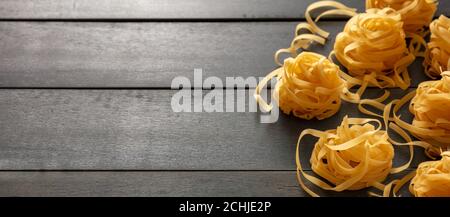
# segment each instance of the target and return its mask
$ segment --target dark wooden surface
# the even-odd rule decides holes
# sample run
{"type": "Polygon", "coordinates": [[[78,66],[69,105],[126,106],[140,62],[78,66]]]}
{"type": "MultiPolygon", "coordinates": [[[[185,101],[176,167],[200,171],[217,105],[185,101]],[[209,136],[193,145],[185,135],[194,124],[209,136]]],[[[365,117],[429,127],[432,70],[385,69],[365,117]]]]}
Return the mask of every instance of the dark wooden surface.
{"type": "MultiPolygon", "coordinates": [[[[97,0],[93,2],[89,0],[41,0],[37,1],[29,0],[2,0],[0,7],[0,13],[3,19],[21,19],[189,19],[299,19],[304,18],[304,12],[308,5],[316,0],[224,0],[129,0],[125,1],[119,0],[97,0]]],[[[358,11],[365,11],[364,0],[339,0],[344,4],[358,9],[358,11]]],[[[440,0],[440,6],[437,14],[448,13],[450,8],[450,2],[446,0],[440,0]]]]}
{"type": "MultiPolygon", "coordinates": [[[[81,22],[0,22],[0,66],[0,87],[163,87],[170,87],[173,78],[183,75],[192,81],[194,68],[203,68],[203,77],[216,76],[225,81],[225,77],[263,77],[276,67],[272,55],[280,48],[288,47],[294,35],[294,30],[297,22],[197,22],[193,23],[185,22],[172,23],[162,22],[127,23],[81,22]]],[[[316,52],[327,55],[334,45],[334,38],[343,28],[345,21],[323,22],[323,27],[333,33],[326,46],[316,45],[310,48],[316,52]]],[[[426,78],[421,63],[410,66],[414,79],[414,86],[426,78]]]]}
{"type": "MultiPolygon", "coordinates": [[[[250,196],[261,197],[291,197],[308,196],[297,184],[294,171],[176,171],[82,171],[20,172],[0,172],[0,195],[5,196],[116,196],[175,196],[206,197],[211,196],[234,197],[250,196]]],[[[381,193],[373,188],[357,191],[349,191],[344,193],[326,192],[316,188],[312,188],[318,193],[329,196],[353,196],[357,197],[368,196],[367,192],[381,193]]],[[[399,193],[403,196],[410,196],[405,186],[399,193]]],[[[393,175],[390,179],[398,178],[408,173],[407,172],[397,175],[393,175]]]]}
{"type": "MultiPolygon", "coordinates": [[[[306,121],[284,115],[274,124],[259,124],[260,114],[251,112],[231,113],[174,113],[169,105],[176,90],[169,90],[172,79],[177,76],[186,76],[192,80],[194,68],[203,68],[203,76],[216,76],[223,79],[228,76],[263,76],[275,68],[272,56],[276,50],[289,45],[296,22],[292,19],[302,19],[303,11],[311,1],[284,0],[275,2],[267,0],[223,1],[190,0],[150,1],[57,1],[4,0],[0,5],[0,196],[307,196],[296,184],[294,154],[297,135],[305,128],[334,129],[345,115],[364,117],[353,104],[344,103],[339,113],[333,117],[322,121],[306,121]]],[[[410,68],[414,87],[425,79],[419,58],[410,68]]],[[[310,169],[308,162],[314,139],[306,138],[301,155],[305,168],[310,169]]],[[[345,23],[341,21],[325,21],[320,24],[333,33],[332,37],[341,30],[345,23]]],[[[408,159],[408,148],[397,148],[394,165],[400,165],[408,159]]],[[[366,196],[366,191],[335,193],[316,190],[326,196],[366,196]]],[[[331,38],[325,47],[313,46],[314,51],[326,54],[334,44],[331,38]]],[[[413,167],[425,159],[421,149],[417,149],[413,167]]],[[[449,1],[441,1],[440,13],[449,13],[449,1]]],[[[342,1],[362,10],[364,1],[342,1]]],[[[379,90],[369,89],[366,97],[373,97],[379,94],[379,90]]],[[[395,89],[392,97],[401,97],[406,91],[395,89]]],[[[244,90],[247,104],[251,90],[244,90]]],[[[402,110],[403,117],[411,118],[407,111],[402,110]]]]}
{"type": "MultiPolygon", "coordinates": [[[[353,117],[361,116],[354,104],[345,103],[339,113],[331,118],[321,121],[304,121],[281,114],[279,121],[273,124],[260,124],[258,113],[173,113],[171,107],[171,97],[176,90],[0,90],[0,122],[4,124],[0,136],[2,143],[0,155],[1,162],[0,169],[7,170],[71,169],[120,170],[134,169],[142,170],[295,170],[294,152],[296,140],[301,130],[312,127],[324,130],[336,127],[345,115],[353,117]]],[[[315,140],[311,138],[302,145],[302,157],[307,163],[315,140]]],[[[397,164],[407,161],[406,148],[402,148],[404,152],[394,159],[397,164]]],[[[422,152],[418,151],[416,162],[424,159],[422,152]]],[[[394,98],[402,96],[402,91],[395,90],[394,98]]]]}

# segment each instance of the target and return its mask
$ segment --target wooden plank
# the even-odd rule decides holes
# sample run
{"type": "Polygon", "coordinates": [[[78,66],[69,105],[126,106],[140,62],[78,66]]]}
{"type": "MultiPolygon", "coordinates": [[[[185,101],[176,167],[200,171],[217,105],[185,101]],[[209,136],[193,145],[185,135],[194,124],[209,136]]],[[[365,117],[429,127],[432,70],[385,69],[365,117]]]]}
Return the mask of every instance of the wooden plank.
{"type": "MultiPolygon", "coordinates": [[[[260,114],[252,112],[192,113],[177,113],[172,111],[171,100],[176,90],[46,90],[21,89],[15,90],[1,89],[0,96],[0,170],[291,170],[295,169],[294,155],[296,142],[299,134],[304,128],[313,128],[323,130],[336,128],[345,115],[356,117],[363,116],[353,104],[344,103],[339,113],[331,118],[320,121],[305,121],[291,116],[281,115],[275,124],[260,124],[260,114]]],[[[311,137],[307,137],[302,146],[301,156],[305,168],[309,168],[308,160],[315,140],[311,137]]],[[[395,166],[406,162],[409,156],[406,147],[397,148],[395,166]]],[[[234,93],[235,100],[231,103],[243,100],[248,104],[249,92],[234,93]]],[[[416,156],[413,166],[426,159],[422,150],[416,148],[416,156]]],[[[376,90],[370,90],[366,97],[376,97],[380,92],[376,90]]],[[[404,92],[400,90],[394,90],[393,97],[399,98],[404,92]]],[[[218,96],[226,100],[221,89],[218,96]]],[[[403,117],[409,118],[405,109],[403,117]]],[[[211,109],[210,105],[205,105],[205,109],[211,109]]],[[[223,106],[234,106],[229,103],[223,106]]],[[[197,106],[202,102],[194,102],[197,106]]]]}
{"type": "MultiPolygon", "coordinates": [[[[215,76],[225,81],[225,77],[263,77],[276,67],[272,56],[278,49],[289,46],[297,22],[278,22],[184,23],[147,22],[141,23],[124,23],[30,22],[0,22],[0,87],[161,87],[165,88],[170,87],[172,79],[178,76],[184,76],[193,81],[194,68],[202,68],[204,77],[215,76]]],[[[322,26],[333,34],[326,46],[314,45],[310,50],[327,55],[333,46],[335,35],[342,30],[345,22],[324,22],[322,26]]],[[[410,69],[413,75],[413,86],[427,79],[419,60],[410,69]]]]}
{"type": "MultiPolygon", "coordinates": [[[[0,17],[4,19],[257,19],[261,18],[266,19],[299,19],[304,18],[304,12],[309,4],[316,0],[283,0],[279,1],[265,0],[229,0],[225,1],[219,0],[153,0],[149,1],[139,0],[130,0],[126,1],[116,0],[98,0],[94,2],[87,0],[42,0],[38,1],[28,0],[2,0],[2,4],[0,4],[0,17]]],[[[339,2],[358,9],[358,11],[364,11],[365,7],[365,1],[340,0],[339,2]]],[[[450,2],[441,0],[437,14],[450,13],[450,2]]]]}
{"type": "MultiPolygon", "coordinates": [[[[214,196],[223,197],[275,197],[279,196],[286,197],[309,196],[298,185],[293,171],[220,171],[170,172],[166,171],[126,172],[112,172],[105,171],[101,172],[0,172],[0,196],[82,196],[151,196],[155,197],[164,196],[176,196],[181,197],[185,196],[196,197],[214,196]]],[[[332,192],[312,188],[322,196],[367,196],[367,191],[379,193],[379,191],[372,189],[356,191],[332,192]]],[[[400,193],[404,196],[411,196],[405,186],[400,193]]],[[[403,174],[390,176],[388,180],[402,177],[403,174]]]]}

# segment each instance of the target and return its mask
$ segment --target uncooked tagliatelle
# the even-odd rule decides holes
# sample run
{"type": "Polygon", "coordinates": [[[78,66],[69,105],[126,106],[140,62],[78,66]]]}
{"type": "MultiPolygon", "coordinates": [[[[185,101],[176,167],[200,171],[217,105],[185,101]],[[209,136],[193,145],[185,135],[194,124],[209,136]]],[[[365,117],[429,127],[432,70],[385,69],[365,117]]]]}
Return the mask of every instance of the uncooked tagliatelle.
{"type": "Polygon", "coordinates": [[[446,151],[441,153],[441,160],[422,162],[415,171],[409,174],[398,180],[394,180],[392,183],[392,191],[394,195],[409,181],[411,180],[409,187],[410,193],[417,197],[450,197],[450,151],[446,151]]]}
{"type": "Polygon", "coordinates": [[[368,86],[375,86],[380,88],[395,87],[399,87],[406,90],[410,85],[410,78],[406,67],[411,64],[415,58],[412,52],[408,49],[405,38],[405,34],[402,28],[401,16],[395,10],[388,8],[383,9],[370,9],[365,13],[358,14],[350,19],[346,25],[344,31],[338,34],[334,47],[333,53],[341,64],[348,69],[350,76],[343,77],[352,86],[361,85],[360,89],[364,89],[368,86]]]}
{"type": "Polygon", "coordinates": [[[438,4],[436,0],[366,0],[366,9],[377,8],[381,9],[386,7],[392,8],[396,10],[401,14],[403,23],[404,23],[403,28],[406,32],[415,33],[422,35],[424,35],[424,28],[428,26],[432,20],[435,13],[437,9],[438,4]]]}
{"type": "Polygon", "coordinates": [[[417,138],[423,142],[435,147],[435,150],[450,148],[450,72],[446,72],[443,72],[441,80],[433,81],[427,81],[423,82],[418,86],[417,90],[410,93],[395,103],[393,110],[393,120],[395,124],[408,131],[417,138]],[[397,113],[403,105],[407,103],[410,99],[411,101],[409,108],[410,112],[415,116],[411,124],[401,119],[397,113]]]}
{"type": "Polygon", "coordinates": [[[309,52],[303,52],[295,58],[289,58],[285,60],[283,67],[278,68],[268,75],[260,82],[256,88],[255,97],[257,101],[265,111],[270,111],[273,105],[268,105],[260,95],[262,89],[274,76],[278,80],[272,97],[284,113],[289,114],[305,119],[310,119],[314,118],[321,119],[328,118],[334,114],[339,110],[341,103],[341,97],[351,100],[352,95],[347,91],[345,82],[340,76],[340,71],[339,67],[320,54],[309,52]]]}
{"type": "Polygon", "coordinates": [[[340,63],[347,68],[350,75],[343,73],[342,76],[348,83],[348,87],[360,86],[358,93],[362,94],[368,86],[375,86],[381,88],[398,87],[405,89],[409,87],[410,83],[410,77],[406,68],[415,60],[415,56],[425,56],[421,50],[425,43],[424,39],[416,34],[406,34],[403,28],[402,15],[392,8],[387,8],[379,9],[375,8],[369,9],[364,13],[356,14],[356,9],[348,7],[340,3],[333,1],[319,1],[309,5],[305,13],[305,17],[308,23],[300,23],[296,29],[296,36],[293,40],[290,47],[277,51],[275,55],[275,62],[280,65],[279,57],[281,53],[289,53],[295,57],[299,48],[307,49],[312,42],[324,44],[330,33],[318,27],[316,23],[320,18],[330,15],[343,15],[352,17],[347,23],[343,32],[338,35],[334,46],[334,50],[330,53],[330,57],[334,54],[340,63]],[[332,8],[320,13],[314,21],[311,14],[315,9],[332,8]],[[311,33],[301,33],[303,29],[311,33]],[[406,38],[411,38],[407,46],[406,38]]]}
{"type": "Polygon", "coordinates": [[[356,9],[347,7],[341,3],[334,1],[319,1],[313,3],[308,6],[305,12],[305,17],[307,22],[300,23],[296,26],[294,39],[293,39],[289,48],[284,48],[279,50],[275,53],[274,58],[276,63],[281,66],[282,64],[279,60],[279,56],[283,53],[289,53],[293,57],[297,56],[297,52],[300,48],[304,50],[309,48],[310,45],[315,42],[324,45],[329,35],[329,33],[319,28],[316,24],[322,17],[330,15],[356,16],[356,9]],[[321,13],[313,20],[311,13],[316,10],[322,8],[332,8],[321,13]]]}
{"type": "Polygon", "coordinates": [[[382,184],[389,173],[396,173],[405,169],[405,165],[398,168],[392,168],[392,160],[394,157],[394,150],[393,145],[389,142],[387,133],[381,129],[382,125],[380,121],[376,119],[352,118],[345,117],[340,126],[336,129],[321,131],[310,129],[303,130],[298,140],[296,153],[297,175],[298,182],[303,189],[312,196],[320,196],[305,185],[304,178],[322,189],[335,191],[352,190],[357,190],[372,186],[383,191],[383,196],[388,196],[392,187],[392,182],[386,185],[382,184]],[[319,138],[314,147],[310,161],[312,170],[318,175],[335,185],[330,185],[320,179],[308,174],[303,170],[300,158],[300,150],[302,138],[307,135],[310,135],[319,138]],[[372,125],[371,122],[375,123],[379,126],[372,125]]]}
{"type": "Polygon", "coordinates": [[[429,161],[421,163],[417,168],[416,173],[414,177],[411,181],[409,189],[411,193],[415,196],[420,197],[434,197],[443,196],[450,197],[450,151],[441,153],[442,159],[437,161],[429,161]]]}
{"type": "Polygon", "coordinates": [[[434,78],[438,77],[442,71],[450,70],[450,19],[442,15],[438,19],[434,20],[430,25],[431,36],[430,41],[427,45],[427,49],[425,57],[424,65],[426,70],[426,73],[429,77],[434,78]]]}

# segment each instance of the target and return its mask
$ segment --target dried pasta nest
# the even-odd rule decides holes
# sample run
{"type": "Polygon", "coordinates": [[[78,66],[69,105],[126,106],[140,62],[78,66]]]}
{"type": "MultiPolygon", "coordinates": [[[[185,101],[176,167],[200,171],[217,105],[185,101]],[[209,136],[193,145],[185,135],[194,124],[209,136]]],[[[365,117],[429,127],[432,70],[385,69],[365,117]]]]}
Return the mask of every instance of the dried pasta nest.
{"type": "Polygon", "coordinates": [[[341,103],[341,94],[345,85],[345,81],[340,78],[338,67],[323,56],[313,53],[307,52],[303,52],[294,59],[289,57],[284,63],[284,68],[274,92],[275,99],[278,99],[278,104],[281,110],[287,114],[291,113],[295,116],[305,119],[309,119],[316,118],[320,120],[331,116],[339,110],[341,103]]]}
{"type": "Polygon", "coordinates": [[[409,52],[405,39],[405,33],[402,28],[401,15],[394,10],[389,8],[384,9],[368,9],[366,13],[359,14],[351,18],[346,25],[344,31],[338,34],[334,47],[334,53],[339,62],[348,69],[349,73],[353,78],[349,76],[345,79],[352,85],[360,85],[364,86],[364,83],[369,83],[369,86],[376,86],[381,88],[394,87],[399,87],[405,90],[410,84],[410,78],[406,67],[413,62],[415,58],[413,54],[409,52]]]}
{"type": "Polygon", "coordinates": [[[430,41],[427,45],[427,49],[425,57],[424,65],[426,69],[426,72],[429,77],[435,78],[439,76],[441,72],[446,70],[450,70],[450,19],[442,15],[430,24],[431,37],[430,41]]]}
{"type": "Polygon", "coordinates": [[[396,10],[401,14],[402,20],[404,24],[403,29],[407,32],[413,33],[417,33],[423,35],[425,26],[426,28],[432,20],[435,13],[437,9],[437,4],[438,4],[436,0],[366,0],[366,9],[377,8],[381,9],[386,7],[392,8],[396,10]]]}
{"type": "Polygon", "coordinates": [[[430,197],[443,196],[450,197],[450,151],[441,153],[442,159],[437,161],[429,161],[421,163],[418,167],[409,187],[410,192],[415,196],[420,197],[430,197]]]}
{"type": "Polygon", "coordinates": [[[260,96],[261,89],[270,80],[276,76],[278,81],[276,85],[273,97],[283,112],[287,114],[292,114],[300,118],[307,119],[317,118],[318,119],[324,119],[329,117],[336,113],[339,109],[341,104],[341,96],[345,91],[346,82],[340,76],[340,71],[339,67],[320,54],[309,52],[303,52],[295,58],[290,58],[286,59],[283,66],[270,74],[257,85],[255,96],[260,105],[267,111],[271,110],[272,106],[267,104],[260,96]]]}
{"type": "Polygon", "coordinates": [[[394,121],[397,125],[406,130],[420,140],[438,148],[446,148],[450,147],[450,72],[442,72],[442,76],[441,80],[435,81],[427,81],[420,84],[416,91],[408,94],[397,103],[394,108],[394,121]],[[414,115],[412,125],[402,120],[396,113],[400,108],[404,104],[412,98],[409,108],[410,112],[414,115]]]}
{"type": "Polygon", "coordinates": [[[393,146],[388,140],[388,136],[386,131],[381,130],[381,123],[376,119],[350,118],[345,117],[340,126],[333,130],[321,131],[311,129],[307,129],[302,132],[299,138],[297,145],[296,159],[297,165],[297,177],[299,182],[303,189],[313,196],[319,196],[304,185],[303,177],[312,183],[326,190],[340,191],[347,190],[357,190],[372,186],[384,191],[386,186],[381,183],[392,170],[392,160],[394,156],[394,151],[393,146]],[[303,171],[299,156],[300,151],[299,149],[302,138],[307,135],[310,135],[319,138],[315,145],[310,161],[312,170],[317,174],[335,186],[332,186],[325,182],[303,171]],[[378,124],[377,127],[369,122],[374,122],[378,124]]]}

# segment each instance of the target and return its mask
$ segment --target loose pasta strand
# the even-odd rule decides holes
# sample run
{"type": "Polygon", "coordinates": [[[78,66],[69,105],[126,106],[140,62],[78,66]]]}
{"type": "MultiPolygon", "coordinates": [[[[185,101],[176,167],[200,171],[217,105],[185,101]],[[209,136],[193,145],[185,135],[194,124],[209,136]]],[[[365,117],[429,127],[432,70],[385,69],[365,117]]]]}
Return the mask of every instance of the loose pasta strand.
{"type": "Polygon", "coordinates": [[[296,26],[294,39],[293,39],[289,48],[284,48],[277,51],[274,56],[275,63],[280,66],[284,65],[280,62],[279,57],[282,53],[289,53],[292,57],[296,57],[300,48],[304,50],[308,49],[311,44],[315,42],[324,45],[329,35],[329,33],[317,26],[316,22],[318,22],[321,18],[325,16],[336,15],[352,16],[356,15],[356,9],[348,7],[338,2],[334,1],[319,1],[309,5],[305,13],[306,23],[300,23],[296,26]],[[316,10],[323,8],[330,8],[334,8],[329,10],[325,11],[318,15],[315,21],[312,17],[311,13],[316,10]]]}

